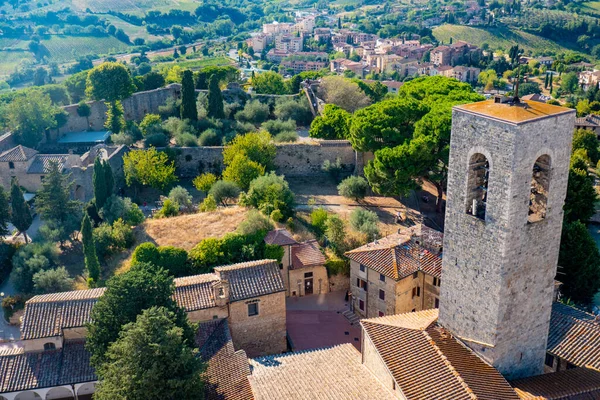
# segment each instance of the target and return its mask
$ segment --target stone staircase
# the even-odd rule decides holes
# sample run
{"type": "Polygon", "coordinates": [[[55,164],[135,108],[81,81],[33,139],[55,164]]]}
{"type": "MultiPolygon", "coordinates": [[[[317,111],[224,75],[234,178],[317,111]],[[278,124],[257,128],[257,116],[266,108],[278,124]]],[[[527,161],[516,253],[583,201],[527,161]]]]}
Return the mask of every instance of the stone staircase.
{"type": "Polygon", "coordinates": [[[355,313],[348,309],[347,309],[343,311],[342,314],[352,325],[356,325],[359,323],[360,319],[355,313]]]}

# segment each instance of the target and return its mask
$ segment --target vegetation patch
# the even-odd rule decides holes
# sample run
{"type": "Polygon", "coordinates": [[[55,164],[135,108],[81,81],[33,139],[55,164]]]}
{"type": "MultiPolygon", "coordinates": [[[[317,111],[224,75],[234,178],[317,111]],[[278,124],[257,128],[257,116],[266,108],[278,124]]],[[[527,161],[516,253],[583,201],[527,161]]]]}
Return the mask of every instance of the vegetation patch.
{"type": "Polygon", "coordinates": [[[70,36],[55,36],[47,40],[41,41],[48,49],[51,55],[52,61],[59,62],[66,62],[78,57],[94,54],[100,55],[117,53],[127,51],[129,47],[128,45],[111,36],[102,37],[70,36]]]}

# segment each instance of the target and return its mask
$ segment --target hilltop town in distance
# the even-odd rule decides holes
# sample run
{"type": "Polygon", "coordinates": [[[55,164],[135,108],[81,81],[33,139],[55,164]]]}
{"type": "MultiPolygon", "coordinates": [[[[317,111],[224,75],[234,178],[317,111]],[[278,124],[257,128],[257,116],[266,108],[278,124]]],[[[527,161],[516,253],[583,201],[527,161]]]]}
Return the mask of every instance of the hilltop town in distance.
{"type": "Polygon", "coordinates": [[[0,5],[0,400],[163,399],[259,400],[302,399],[419,399],[561,400],[600,399],[600,224],[598,175],[600,167],[600,2],[578,0],[340,1],[289,0],[92,2],[11,0],[0,5]]]}

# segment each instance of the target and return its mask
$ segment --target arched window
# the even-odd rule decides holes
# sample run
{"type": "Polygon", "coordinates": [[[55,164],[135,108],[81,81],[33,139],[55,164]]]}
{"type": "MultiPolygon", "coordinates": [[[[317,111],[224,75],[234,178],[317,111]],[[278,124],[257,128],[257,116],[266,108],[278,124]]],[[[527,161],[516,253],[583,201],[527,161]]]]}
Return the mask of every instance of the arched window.
{"type": "Polygon", "coordinates": [[[487,159],[483,154],[477,153],[471,157],[468,168],[468,177],[466,203],[466,212],[471,215],[483,220],[485,220],[487,199],[489,172],[489,163],[487,159]]]}
{"type": "Polygon", "coordinates": [[[541,155],[536,161],[533,167],[530,191],[530,195],[528,219],[528,223],[534,223],[543,220],[546,216],[548,195],[550,179],[550,175],[551,161],[549,155],[541,155]]]}
{"type": "Polygon", "coordinates": [[[44,351],[55,350],[56,348],[54,343],[49,342],[44,344],[44,351]]]}

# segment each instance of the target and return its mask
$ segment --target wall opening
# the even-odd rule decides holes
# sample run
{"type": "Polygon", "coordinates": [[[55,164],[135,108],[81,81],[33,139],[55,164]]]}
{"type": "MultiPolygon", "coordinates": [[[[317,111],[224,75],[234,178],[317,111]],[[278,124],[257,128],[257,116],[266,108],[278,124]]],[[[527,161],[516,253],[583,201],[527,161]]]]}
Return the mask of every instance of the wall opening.
{"type": "Polygon", "coordinates": [[[486,211],[489,174],[489,163],[487,159],[483,154],[477,153],[471,157],[468,168],[467,194],[466,199],[466,212],[470,215],[474,216],[480,219],[485,220],[486,211]]]}
{"type": "Polygon", "coordinates": [[[547,211],[547,205],[550,177],[551,161],[549,155],[541,155],[536,161],[533,167],[531,184],[530,189],[530,197],[529,204],[528,223],[534,223],[545,219],[547,211]]]}

